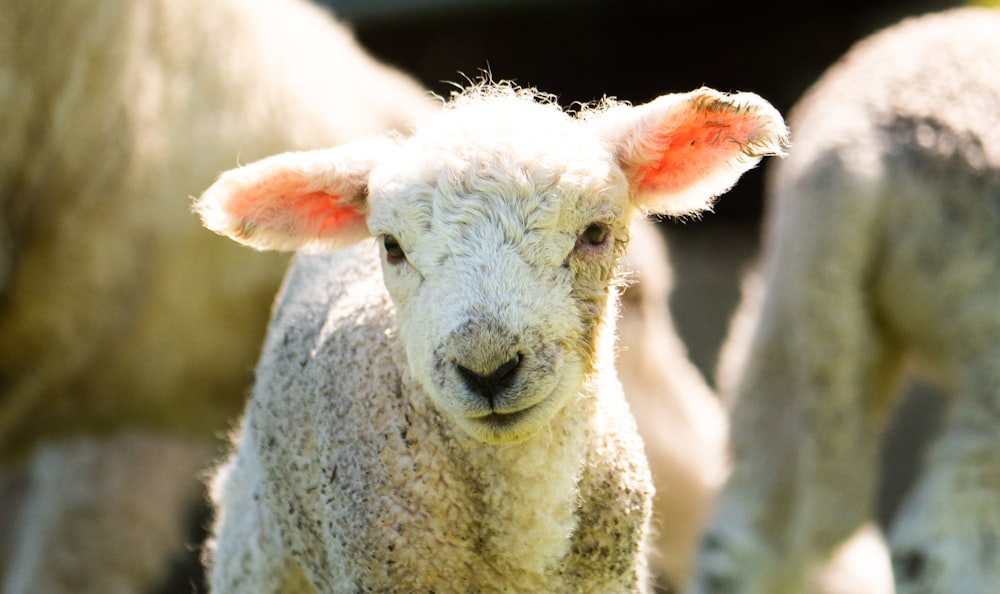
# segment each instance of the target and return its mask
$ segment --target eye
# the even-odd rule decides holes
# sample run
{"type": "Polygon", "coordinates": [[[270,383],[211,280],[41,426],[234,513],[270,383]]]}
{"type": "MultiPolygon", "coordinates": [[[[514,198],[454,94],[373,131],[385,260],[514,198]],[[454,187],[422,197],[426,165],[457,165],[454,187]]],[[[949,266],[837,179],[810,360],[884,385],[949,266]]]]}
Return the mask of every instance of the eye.
{"type": "Polygon", "coordinates": [[[579,237],[579,242],[584,245],[597,246],[604,244],[607,239],[609,230],[607,225],[600,223],[592,223],[585,228],[579,237]]]}
{"type": "Polygon", "coordinates": [[[404,262],[406,259],[406,255],[396,238],[390,235],[385,235],[383,238],[383,245],[385,249],[387,261],[391,264],[398,264],[404,262]]]}

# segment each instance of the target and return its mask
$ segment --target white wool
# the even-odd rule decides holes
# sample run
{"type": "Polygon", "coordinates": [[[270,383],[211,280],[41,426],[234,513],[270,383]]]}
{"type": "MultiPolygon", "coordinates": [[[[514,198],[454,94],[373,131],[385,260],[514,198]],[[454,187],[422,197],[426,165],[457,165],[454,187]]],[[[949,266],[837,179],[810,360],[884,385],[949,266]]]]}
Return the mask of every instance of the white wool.
{"type": "Polygon", "coordinates": [[[326,247],[333,253],[297,256],[274,309],[253,392],[232,456],[213,480],[212,498],[220,514],[208,559],[215,592],[264,591],[307,581],[318,591],[647,592],[645,546],[652,489],[642,445],[613,367],[618,261],[627,248],[631,218],[655,196],[660,209],[706,176],[737,175],[731,162],[777,153],[783,140],[780,115],[754,121],[754,112],[720,98],[715,116],[730,119],[737,145],[692,137],[671,145],[660,121],[705,131],[704,90],[669,96],[656,107],[669,117],[600,126],[600,114],[577,119],[529,91],[485,83],[463,91],[444,109],[417,123],[412,137],[391,139],[373,154],[370,141],[334,149],[271,157],[222,175],[195,206],[209,228],[257,248],[326,247]],[[656,167],[681,162],[667,172],[625,171],[619,149],[628,136],[656,138],[645,158],[656,167]],[[360,219],[374,239],[344,248],[359,235],[360,219]],[[760,133],[762,142],[751,150],[744,137],[760,133]]]}
{"type": "Polygon", "coordinates": [[[167,568],[170,553],[182,547],[183,507],[196,499],[195,463],[170,463],[185,446],[206,465],[210,447],[242,408],[270,306],[288,258],[252,254],[206,232],[190,211],[190,201],[220,170],[279,151],[329,146],[395,128],[404,130],[413,117],[436,106],[421,86],[368,56],[345,29],[322,9],[300,0],[74,0],[60,1],[10,0],[0,4],[0,361],[0,465],[18,465],[37,476],[22,500],[39,519],[27,532],[0,524],[0,539],[17,555],[6,569],[7,592],[133,592],[153,589],[167,568]],[[130,476],[104,505],[76,494],[109,495],[100,475],[75,472],[85,442],[87,455],[130,476]],[[127,451],[122,434],[146,436],[141,463],[127,451]],[[133,484],[161,485],[155,498],[133,484]],[[159,513],[169,529],[148,518],[159,513]]]}
{"type": "Polygon", "coordinates": [[[858,44],[814,86],[792,113],[793,146],[789,158],[771,172],[763,259],[730,333],[720,380],[727,400],[733,401],[732,448],[734,471],[722,493],[702,549],[693,593],[764,594],[799,592],[807,575],[853,532],[872,518],[880,438],[899,393],[901,374],[908,368],[950,395],[942,432],[934,437],[921,474],[891,526],[889,544],[899,594],[992,593],[1000,582],[1000,366],[1000,31],[998,11],[966,8],[909,19],[858,44]]]}

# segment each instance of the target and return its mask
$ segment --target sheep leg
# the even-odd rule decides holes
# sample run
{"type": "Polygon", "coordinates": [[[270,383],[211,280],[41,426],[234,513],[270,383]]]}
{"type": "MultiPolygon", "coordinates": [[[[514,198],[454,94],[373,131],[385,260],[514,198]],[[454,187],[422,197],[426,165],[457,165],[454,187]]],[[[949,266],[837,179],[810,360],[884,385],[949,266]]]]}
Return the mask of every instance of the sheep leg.
{"type": "Polygon", "coordinates": [[[197,475],[212,453],[206,444],[167,439],[147,434],[130,434],[101,439],[79,439],[45,447],[35,454],[28,469],[30,482],[22,501],[22,511],[15,534],[14,548],[4,583],[4,594],[45,592],[49,594],[71,593],[132,594],[151,590],[165,578],[171,554],[180,552],[186,528],[184,520],[198,493],[197,475]]]}
{"type": "Polygon", "coordinates": [[[984,594],[995,591],[1000,579],[1000,431],[999,372],[995,366],[999,356],[995,354],[971,366],[989,377],[977,377],[958,389],[962,397],[954,402],[943,433],[930,448],[924,473],[904,503],[893,525],[890,538],[897,589],[900,594],[984,594]]]}
{"type": "Polygon", "coordinates": [[[887,394],[897,375],[897,353],[883,338],[867,292],[877,200],[864,189],[830,182],[843,172],[825,170],[814,183],[805,183],[786,194],[795,197],[778,208],[765,252],[762,300],[735,325],[747,334],[730,338],[730,349],[748,349],[742,354],[724,357],[743,361],[732,382],[736,399],[732,413],[731,451],[735,468],[718,500],[711,524],[702,542],[693,591],[699,594],[801,593],[812,572],[821,567],[837,546],[872,517],[879,433],[888,409],[887,394]],[[810,230],[808,237],[796,236],[802,227],[810,230]]]}

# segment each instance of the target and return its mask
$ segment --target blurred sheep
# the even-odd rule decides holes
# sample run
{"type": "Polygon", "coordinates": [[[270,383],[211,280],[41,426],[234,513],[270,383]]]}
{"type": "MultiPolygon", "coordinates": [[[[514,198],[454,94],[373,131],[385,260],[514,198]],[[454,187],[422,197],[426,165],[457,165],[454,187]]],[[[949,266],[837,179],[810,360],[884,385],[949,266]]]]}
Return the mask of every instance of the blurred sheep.
{"type": "Polygon", "coordinates": [[[967,8],[908,19],[861,42],[819,80],[793,111],[791,156],[771,170],[763,258],[759,274],[748,281],[744,301],[726,346],[722,392],[734,405],[732,432],[734,470],[721,495],[700,552],[693,593],[794,594],[836,546],[873,516],[879,448],[886,420],[894,407],[905,371],[913,372],[949,395],[942,430],[931,443],[923,471],[893,523],[890,540],[897,591],[901,594],[985,594],[995,592],[1000,580],[1000,252],[1000,12],[967,8]]]}

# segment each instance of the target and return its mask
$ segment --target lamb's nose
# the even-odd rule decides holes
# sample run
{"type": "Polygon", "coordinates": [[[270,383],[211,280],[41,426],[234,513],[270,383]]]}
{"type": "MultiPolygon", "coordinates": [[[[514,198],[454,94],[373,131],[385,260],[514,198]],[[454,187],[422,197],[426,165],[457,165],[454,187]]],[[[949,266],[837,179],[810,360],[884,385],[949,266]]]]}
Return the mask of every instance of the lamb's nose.
{"type": "Polygon", "coordinates": [[[456,364],[460,375],[469,390],[488,400],[492,403],[495,396],[508,387],[513,380],[514,373],[523,358],[518,354],[502,363],[493,370],[485,374],[481,374],[471,370],[459,364],[456,364]]]}

